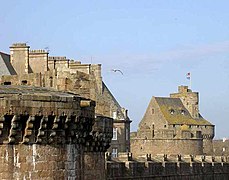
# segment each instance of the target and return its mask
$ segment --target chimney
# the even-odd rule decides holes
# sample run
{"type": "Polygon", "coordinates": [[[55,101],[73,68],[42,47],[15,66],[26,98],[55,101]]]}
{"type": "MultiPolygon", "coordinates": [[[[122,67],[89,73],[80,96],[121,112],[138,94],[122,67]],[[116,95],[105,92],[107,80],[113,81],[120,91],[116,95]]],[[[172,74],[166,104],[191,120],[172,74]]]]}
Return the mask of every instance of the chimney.
{"type": "Polygon", "coordinates": [[[14,43],[10,48],[10,61],[15,70],[18,75],[27,74],[29,73],[29,49],[30,47],[25,44],[27,43],[14,43]]]}

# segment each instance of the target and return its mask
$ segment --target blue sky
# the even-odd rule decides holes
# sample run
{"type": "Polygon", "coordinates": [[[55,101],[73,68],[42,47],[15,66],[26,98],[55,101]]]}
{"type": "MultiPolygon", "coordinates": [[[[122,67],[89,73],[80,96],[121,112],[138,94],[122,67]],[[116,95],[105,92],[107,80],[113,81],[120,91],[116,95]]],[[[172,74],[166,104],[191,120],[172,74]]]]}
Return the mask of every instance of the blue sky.
{"type": "Polygon", "coordinates": [[[171,93],[177,91],[177,86],[190,84],[185,77],[186,72],[192,72],[192,90],[200,92],[200,113],[207,119],[216,125],[216,138],[229,137],[228,127],[229,123],[228,113],[229,109],[229,17],[229,1],[224,0],[216,1],[203,0],[199,1],[187,0],[117,0],[101,1],[97,0],[83,1],[72,0],[70,1],[46,0],[34,1],[28,0],[1,1],[0,22],[0,51],[9,52],[8,47],[15,42],[28,42],[32,49],[41,49],[48,46],[50,50],[50,55],[66,56],[71,59],[80,60],[84,63],[101,63],[103,68],[103,79],[123,107],[129,108],[129,115],[132,120],[132,130],[136,130],[139,123],[144,114],[148,104],[152,96],[167,96],[171,93]],[[110,72],[112,68],[122,69],[124,75],[110,72]]]}

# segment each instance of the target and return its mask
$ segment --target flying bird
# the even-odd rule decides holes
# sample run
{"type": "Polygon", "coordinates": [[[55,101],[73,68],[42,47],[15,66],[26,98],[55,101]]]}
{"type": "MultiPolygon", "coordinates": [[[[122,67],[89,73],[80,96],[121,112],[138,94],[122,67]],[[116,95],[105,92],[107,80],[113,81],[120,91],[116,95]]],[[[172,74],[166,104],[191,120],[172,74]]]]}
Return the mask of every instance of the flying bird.
{"type": "Polygon", "coordinates": [[[111,69],[111,71],[116,72],[120,72],[123,76],[123,72],[121,70],[117,69],[111,69]]]}

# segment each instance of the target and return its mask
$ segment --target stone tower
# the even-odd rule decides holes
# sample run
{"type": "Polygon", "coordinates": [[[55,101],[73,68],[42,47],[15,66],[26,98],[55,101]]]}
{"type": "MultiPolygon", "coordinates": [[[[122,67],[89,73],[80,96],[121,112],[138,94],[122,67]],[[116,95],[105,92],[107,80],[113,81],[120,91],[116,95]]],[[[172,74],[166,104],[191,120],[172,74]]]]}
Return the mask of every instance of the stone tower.
{"type": "MultiPolygon", "coordinates": [[[[188,110],[192,117],[193,118],[197,120],[200,118],[202,118],[199,112],[199,96],[198,92],[192,92],[192,90],[187,88],[189,87],[187,86],[179,86],[178,89],[178,93],[174,93],[170,94],[170,97],[173,98],[180,98],[183,104],[187,110],[188,110]]],[[[214,137],[214,126],[202,126],[201,132],[202,130],[203,146],[203,150],[204,154],[211,155],[213,154],[213,144],[212,140],[214,137]]]]}
{"type": "Polygon", "coordinates": [[[187,88],[189,87],[187,86],[179,86],[178,89],[178,93],[174,93],[170,94],[170,97],[173,98],[180,98],[182,102],[185,107],[189,112],[193,118],[199,118],[199,96],[198,92],[192,92],[192,90],[187,88]]]}
{"type": "Polygon", "coordinates": [[[0,155],[0,179],[78,179],[82,180],[101,179],[105,179],[105,151],[109,148],[112,136],[112,125],[113,119],[101,116],[95,118],[95,102],[89,99],[86,99],[72,93],[66,93],[47,88],[24,86],[0,85],[0,155]]]}
{"type": "Polygon", "coordinates": [[[10,61],[15,70],[18,75],[27,74],[29,73],[29,49],[30,47],[25,44],[27,43],[14,43],[10,48],[10,61]]]}

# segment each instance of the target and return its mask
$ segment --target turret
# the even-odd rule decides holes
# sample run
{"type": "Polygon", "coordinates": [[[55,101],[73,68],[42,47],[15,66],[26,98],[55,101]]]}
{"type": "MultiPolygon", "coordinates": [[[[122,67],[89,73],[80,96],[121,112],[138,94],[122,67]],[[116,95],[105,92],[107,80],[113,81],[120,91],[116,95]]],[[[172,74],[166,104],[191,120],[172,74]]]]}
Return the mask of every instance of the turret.
{"type": "Polygon", "coordinates": [[[192,90],[187,88],[189,87],[187,86],[179,86],[178,89],[178,93],[174,93],[170,94],[170,97],[173,98],[180,98],[185,107],[189,112],[193,118],[199,118],[199,96],[198,92],[192,92],[192,90]]]}

